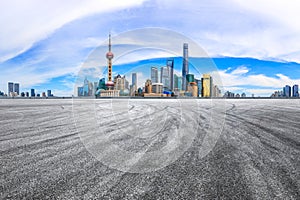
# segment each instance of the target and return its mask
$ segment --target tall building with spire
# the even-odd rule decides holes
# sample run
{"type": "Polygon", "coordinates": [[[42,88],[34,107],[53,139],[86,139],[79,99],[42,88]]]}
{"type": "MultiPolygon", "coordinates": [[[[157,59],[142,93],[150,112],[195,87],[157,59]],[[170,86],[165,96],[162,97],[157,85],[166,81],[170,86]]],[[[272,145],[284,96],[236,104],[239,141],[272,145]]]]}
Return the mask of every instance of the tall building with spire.
{"type": "Polygon", "coordinates": [[[109,46],[109,50],[106,55],[106,56],[108,63],[108,81],[106,85],[107,86],[109,90],[113,90],[114,86],[114,82],[112,80],[112,60],[114,56],[111,50],[111,34],[109,34],[109,43],[108,48],[109,46]]]}
{"type": "Polygon", "coordinates": [[[189,72],[188,56],[188,45],[189,44],[185,43],[183,45],[183,60],[182,75],[182,90],[187,90],[187,83],[186,76],[189,72]]]}
{"type": "MultiPolygon", "coordinates": [[[[95,95],[98,96],[100,95],[102,97],[118,97],[120,94],[120,90],[115,89],[114,87],[114,83],[112,77],[112,60],[114,56],[111,49],[111,34],[109,34],[109,38],[108,51],[106,54],[106,56],[108,64],[108,80],[106,84],[105,83],[106,88],[105,89],[107,90],[104,90],[98,87],[98,89],[95,95]]],[[[100,81],[102,80],[103,82],[103,79],[100,79],[100,81]]],[[[99,85],[100,87],[100,83],[99,81],[99,85]]]]}

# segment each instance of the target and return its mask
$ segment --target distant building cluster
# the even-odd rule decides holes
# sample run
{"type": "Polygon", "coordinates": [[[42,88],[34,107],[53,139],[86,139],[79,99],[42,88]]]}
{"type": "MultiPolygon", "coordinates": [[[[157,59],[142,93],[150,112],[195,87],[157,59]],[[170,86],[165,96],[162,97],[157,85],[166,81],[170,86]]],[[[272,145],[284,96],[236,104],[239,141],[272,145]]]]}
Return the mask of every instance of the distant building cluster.
{"type": "Polygon", "coordinates": [[[20,87],[19,83],[8,82],[8,96],[13,97],[18,96],[20,92],[20,90],[19,92],[20,87]]]}
{"type": "Polygon", "coordinates": [[[228,91],[226,92],[225,93],[223,97],[226,98],[246,98],[247,97],[245,93],[240,94],[238,93],[236,94],[232,92],[228,91]]]}
{"type": "Polygon", "coordinates": [[[0,96],[17,97],[53,97],[51,90],[47,90],[47,94],[46,92],[42,92],[41,94],[35,92],[35,89],[31,89],[30,92],[21,92],[20,94],[20,84],[18,83],[8,82],[8,87],[7,94],[3,93],[5,92],[0,91],[0,96]]]}
{"type": "Polygon", "coordinates": [[[292,97],[297,98],[299,97],[299,87],[296,83],[295,85],[292,86],[294,87],[292,87],[288,85],[287,84],[284,88],[283,86],[283,90],[279,91],[275,91],[271,96],[273,98],[288,98],[292,97]]]}
{"type": "Polygon", "coordinates": [[[95,87],[96,89],[98,84],[99,83],[95,82],[94,83],[87,80],[87,77],[85,77],[83,86],[78,87],[77,90],[77,95],[80,96],[93,96],[95,93],[95,87]]]}

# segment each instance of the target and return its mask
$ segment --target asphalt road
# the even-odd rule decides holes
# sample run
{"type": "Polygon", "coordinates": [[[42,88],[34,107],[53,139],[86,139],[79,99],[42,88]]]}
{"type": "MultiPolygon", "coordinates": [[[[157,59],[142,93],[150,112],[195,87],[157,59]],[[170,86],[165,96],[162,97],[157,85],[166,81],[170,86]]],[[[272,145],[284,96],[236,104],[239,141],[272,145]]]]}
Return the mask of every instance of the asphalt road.
{"type": "Polygon", "coordinates": [[[0,150],[1,154],[0,183],[0,199],[300,199],[300,100],[231,100],[210,102],[210,100],[185,100],[179,102],[175,100],[139,100],[113,103],[109,100],[38,100],[15,100],[0,100],[0,150]]]}

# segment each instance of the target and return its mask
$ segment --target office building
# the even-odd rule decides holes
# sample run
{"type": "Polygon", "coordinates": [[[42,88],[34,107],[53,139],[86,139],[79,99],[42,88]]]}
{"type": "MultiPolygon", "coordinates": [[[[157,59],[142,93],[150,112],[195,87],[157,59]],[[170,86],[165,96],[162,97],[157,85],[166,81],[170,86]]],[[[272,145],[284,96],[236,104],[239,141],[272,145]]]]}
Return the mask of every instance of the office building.
{"type": "Polygon", "coordinates": [[[35,89],[31,89],[31,97],[35,97],[36,96],[35,93],[35,89]]]}
{"type": "Polygon", "coordinates": [[[198,97],[201,97],[202,95],[202,81],[198,79],[195,79],[196,84],[197,83],[198,90],[197,94],[198,92],[198,97]]]}
{"type": "Polygon", "coordinates": [[[123,77],[119,74],[115,77],[114,78],[114,88],[115,90],[119,90],[124,91],[126,88],[127,90],[126,86],[128,83],[126,82],[128,82],[125,77],[124,75],[123,77]]]}
{"type": "Polygon", "coordinates": [[[298,85],[294,85],[292,89],[293,91],[293,95],[291,96],[295,97],[299,97],[299,92],[298,85]]]}
{"type": "Polygon", "coordinates": [[[8,82],[8,94],[10,97],[12,92],[13,94],[14,90],[14,83],[12,82],[8,82]]]}
{"type": "Polygon", "coordinates": [[[89,80],[88,82],[87,78],[86,76],[84,80],[83,91],[83,96],[88,96],[89,94],[89,80]]]}
{"type": "Polygon", "coordinates": [[[161,82],[163,85],[164,90],[171,90],[170,81],[170,67],[168,66],[163,66],[165,67],[161,67],[161,82]]]}
{"type": "Polygon", "coordinates": [[[288,85],[286,85],[283,89],[283,93],[284,97],[291,97],[291,87],[288,85]]]}
{"type": "Polygon", "coordinates": [[[167,67],[169,71],[169,90],[173,91],[174,89],[174,59],[168,59],[167,62],[167,67]]]}
{"type": "Polygon", "coordinates": [[[149,79],[147,79],[145,83],[145,93],[149,93],[148,94],[152,93],[152,81],[149,79]]]}
{"type": "Polygon", "coordinates": [[[181,91],[182,89],[182,77],[175,74],[174,75],[174,91],[181,91]]]}
{"type": "Polygon", "coordinates": [[[157,67],[151,67],[151,82],[154,83],[159,83],[158,72],[158,71],[157,67]]]}
{"type": "Polygon", "coordinates": [[[132,89],[134,92],[137,91],[137,73],[132,73],[132,89]]]}
{"type": "Polygon", "coordinates": [[[18,96],[20,94],[19,87],[19,83],[14,83],[14,91],[18,96]]]}
{"type": "Polygon", "coordinates": [[[212,88],[212,95],[210,96],[215,97],[220,97],[221,95],[221,91],[218,87],[217,85],[213,85],[212,88]]]}
{"type": "Polygon", "coordinates": [[[188,54],[188,45],[189,44],[185,43],[183,45],[183,59],[182,74],[182,90],[187,90],[187,85],[186,76],[189,72],[188,54]]]}
{"type": "Polygon", "coordinates": [[[210,75],[208,74],[203,74],[203,77],[201,81],[202,83],[202,97],[211,97],[212,93],[212,79],[210,75]]]}
{"type": "Polygon", "coordinates": [[[77,95],[80,96],[84,96],[83,87],[77,87],[77,95]]]}
{"type": "Polygon", "coordinates": [[[50,97],[52,96],[51,91],[52,90],[47,90],[47,96],[50,97]]]}
{"type": "Polygon", "coordinates": [[[198,87],[196,82],[188,82],[189,86],[188,84],[188,93],[189,91],[190,95],[187,96],[198,97],[198,87]]]}
{"type": "Polygon", "coordinates": [[[187,84],[192,83],[190,82],[195,82],[194,75],[195,74],[187,74],[186,77],[187,84]]]}

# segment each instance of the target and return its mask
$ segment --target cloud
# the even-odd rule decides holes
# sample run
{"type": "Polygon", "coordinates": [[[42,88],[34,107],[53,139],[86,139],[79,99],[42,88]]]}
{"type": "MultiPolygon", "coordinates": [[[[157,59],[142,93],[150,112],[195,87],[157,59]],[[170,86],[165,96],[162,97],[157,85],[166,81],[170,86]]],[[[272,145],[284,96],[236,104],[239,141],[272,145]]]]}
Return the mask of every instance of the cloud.
{"type": "Polygon", "coordinates": [[[245,74],[249,72],[249,69],[248,68],[244,66],[241,66],[237,68],[230,73],[233,75],[240,75],[245,74]]]}
{"type": "Polygon", "coordinates": [[[125,1],[113,0],[102,2],[98,0],[94,0],[82,1],[78,0],[72,1],[62,1],[54,0],[45,2],[37,0],[29,0],[25,1],[15,0],[6,0],[0,2],[0,11],[1,15],[0,22],[1,31],[0,36],[0,62],[13,57],[28,49],[36,42],[48,36],[57,29],[70,22],[83,17],[97,13],[111,12],[117,10],[140,5],[144,2],[140,0],[127,0],[125,1]]]}
{"type": "Polygon", "coordinates": [[[234,92],[245,92],[249,94],[253,94],[265,96],[269,96],[276,90],[281,90],[283,86],[288,85],[292,86],[300,83],[300,79],[292,79],[285,75],[281,74],[277,74],[273,77],[267,76],[263,74],[246,74],[252,71],[245,67],[238,67],[232,71],[227,70],[223,70],[215,71],[208,73],[215,77],[220,77],[220,79],[214,79],[214,84],[218,85],[223,88],[223,92],[229,91],[234,92]]]}

